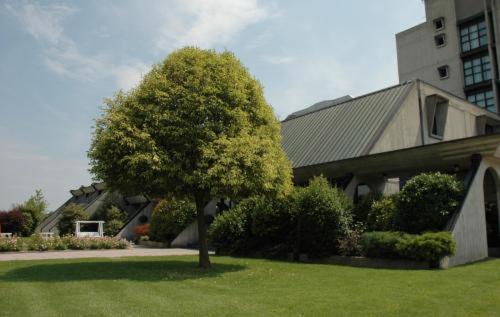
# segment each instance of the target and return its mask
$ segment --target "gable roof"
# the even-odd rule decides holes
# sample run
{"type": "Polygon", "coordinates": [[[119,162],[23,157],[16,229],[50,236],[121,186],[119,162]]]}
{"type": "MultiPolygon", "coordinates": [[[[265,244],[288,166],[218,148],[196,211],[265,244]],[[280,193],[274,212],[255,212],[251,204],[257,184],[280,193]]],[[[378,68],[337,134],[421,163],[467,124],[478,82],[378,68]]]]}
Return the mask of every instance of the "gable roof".
{"type": "Polygon", "coordinates": [[[307,114],[327,108],[344,102],[353,99],[350,95],[346,95],[332,100],[326,100],[319,102],[316,103],[309,107],[295,112],[287,116],[285,120],[287,120],[301,116],[307,114]]]}
{"type": "Polygon", "coordinates": [[[282,146],[288,157],[292,162],[292,168],[301,167],[361,156],[367,154],[376,139],[400,106],[414,85],[414,81],[401,84],[355,98],[307,112],[295,117],[289,117],[281,123],[282,137],[282,146]]]}

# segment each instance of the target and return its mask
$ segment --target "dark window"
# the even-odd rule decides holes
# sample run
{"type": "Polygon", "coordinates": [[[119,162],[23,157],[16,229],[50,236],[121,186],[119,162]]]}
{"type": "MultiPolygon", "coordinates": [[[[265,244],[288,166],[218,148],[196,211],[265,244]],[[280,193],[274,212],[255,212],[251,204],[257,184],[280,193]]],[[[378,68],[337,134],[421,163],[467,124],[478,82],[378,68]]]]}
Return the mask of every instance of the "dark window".
{"type": "Polygon", "coordinates": [[[447,102],[440,102],[436,104],[432,122],[431,133],[432,136],[443,137],[444,135],[447,111],[447,102]]]}
{"type": "Polygon", "coordinates": [[[438,34],[440,35],[436,35],[434,39],[435,39],[435,45],[438,47],[444,46],[446,43],[445,34],[438,34]]]}
{"type": "Polygon", "coordinates": [[[362,201],[364,197],[370,193],[370,188],[367,184],[363,183],[359,183],[356,189],[356,193],[355,202],[357,203],[362,201]]]}
{"type": "Polygon", "coordinates": [[[487,34],[486,24],[483,17],[483,19],[464,25],[460,27],[460,35],[462,52],[467,52],[474,49],[487,45],[488,41],[487,34]]]}
{"type": "Polygon", "coordinates": [[[444,19],[445,18],[442,17],[438,18],[433,21],[434,25],[434,27],[436,31],[444,29],[445,24],[444,19]]]}
{"type": "Polygon", "coordinates": [[[467,95],[467,99],[468,101],[484,108],[492,112],[495,112],[494,95],[492,90],[491,89],[487,89],[487,90],[478,91],[469,93],[467,95]]]}
{"type": "Polygon", "coordinates": [[[490,59],[488,55],[484,55],[482,56],[476,57],[465,60],[463,65],[464,69],[464,76],[465,86],[468,86],[486,81],[491,79],[491,70],[490,59]]]}
{"type": "Polygon", "coordinates": [[[443,79],[448,78],[449,74],[449,68],[446,64],[445,66],[438,67],[438,71],[440,79],[443,79]]]}
{"type": "Polygon", "coordinates": [[[485,134],[490,134],[494,133],[494,129],[493,126],[486,124],[485,127],[485,134]]]}

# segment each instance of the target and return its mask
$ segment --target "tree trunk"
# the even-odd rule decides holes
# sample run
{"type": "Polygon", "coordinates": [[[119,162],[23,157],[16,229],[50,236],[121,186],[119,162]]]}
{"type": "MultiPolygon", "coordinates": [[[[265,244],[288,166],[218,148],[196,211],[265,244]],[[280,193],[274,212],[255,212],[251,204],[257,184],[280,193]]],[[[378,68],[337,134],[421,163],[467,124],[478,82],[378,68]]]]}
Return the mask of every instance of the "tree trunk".
{"type": "Polygon", "coordinates": [[[211,266],[208,252],[208,248],[207,233],[205,221],[204,208],[206,204],[204,199],[200,197],[195,197],[197,213],[198,230],[199,242],[199,267],[204,268],[210,268],[211,266]]]}

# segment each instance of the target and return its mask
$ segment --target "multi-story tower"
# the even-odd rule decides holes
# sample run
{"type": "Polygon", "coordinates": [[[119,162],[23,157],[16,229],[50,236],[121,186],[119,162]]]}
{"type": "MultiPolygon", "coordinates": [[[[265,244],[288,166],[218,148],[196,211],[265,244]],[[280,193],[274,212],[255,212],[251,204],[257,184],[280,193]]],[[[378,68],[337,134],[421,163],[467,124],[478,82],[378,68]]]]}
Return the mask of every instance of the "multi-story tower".
{"type": "Polygon", "coordinates": [[[495,113],[500,113],[498,84],[499,80],[498,55],[497,42],[500,46],[500,0],[425,0],[426,22],[396,34],[399,77],[400,82],[418,78],[470,101],[495,113]]]}

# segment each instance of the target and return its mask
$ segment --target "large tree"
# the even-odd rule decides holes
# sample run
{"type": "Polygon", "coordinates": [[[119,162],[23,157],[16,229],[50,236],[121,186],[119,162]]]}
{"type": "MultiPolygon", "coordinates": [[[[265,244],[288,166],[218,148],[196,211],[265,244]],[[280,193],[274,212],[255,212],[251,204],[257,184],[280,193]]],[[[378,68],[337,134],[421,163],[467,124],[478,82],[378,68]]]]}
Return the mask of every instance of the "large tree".
{"type": "Polygon", "coordinates": [[[173,52],[161,63],[154,66],[137,87],[128,92],[118,92],[113,99],[108,99],[101,118],[97,119],[92,143],[88,154],[91,161],[91,171],[96,178],[104,181],[113,188],[131,194],[143,193],[158,198],[172,196],[190,196],[196,204],[199,236],[199,267],[210,267],[208,252],[204,208],[211,199],[218,197],[227,197],[235,199],[253,194],[282,195],[291,189],[291,167],[281,147],[280,125],[263,95],[263,90],[260,84],[232,53],[187,47],[173,52]]]}

